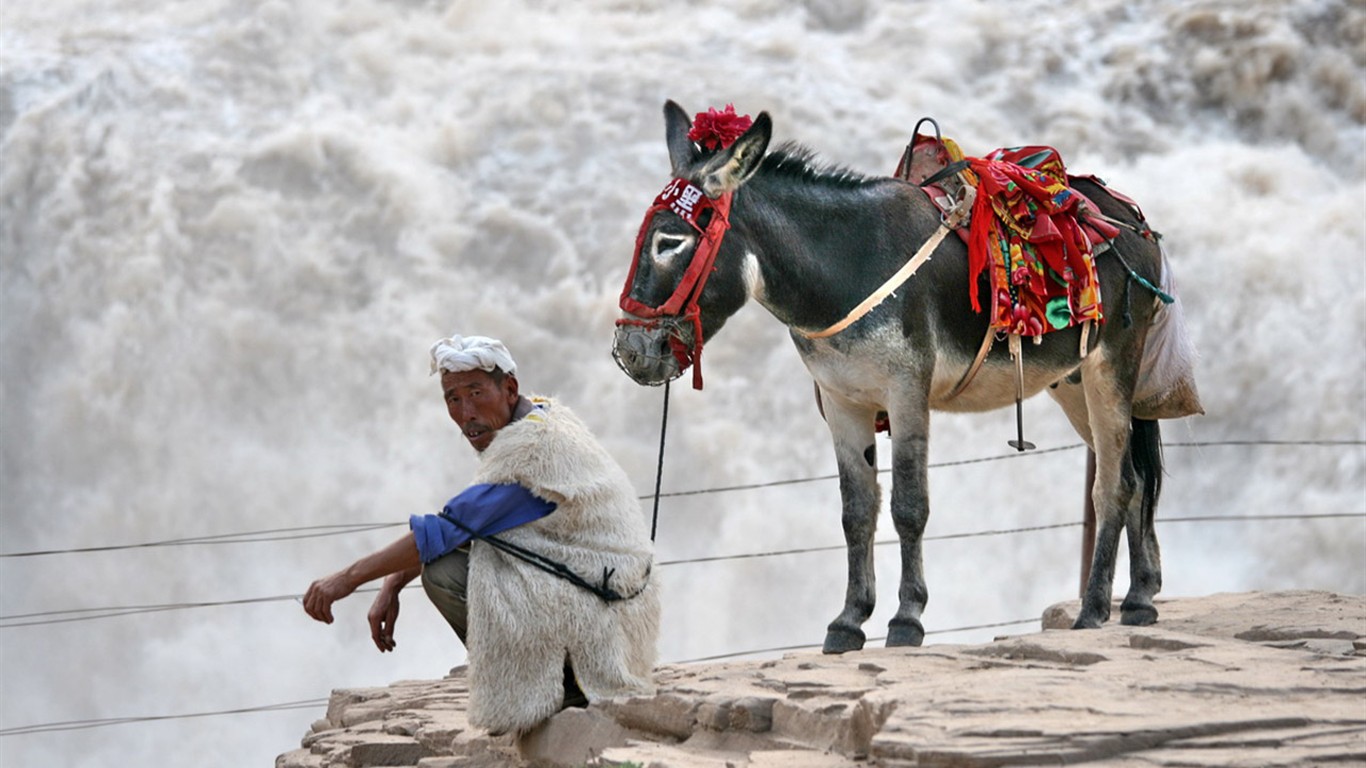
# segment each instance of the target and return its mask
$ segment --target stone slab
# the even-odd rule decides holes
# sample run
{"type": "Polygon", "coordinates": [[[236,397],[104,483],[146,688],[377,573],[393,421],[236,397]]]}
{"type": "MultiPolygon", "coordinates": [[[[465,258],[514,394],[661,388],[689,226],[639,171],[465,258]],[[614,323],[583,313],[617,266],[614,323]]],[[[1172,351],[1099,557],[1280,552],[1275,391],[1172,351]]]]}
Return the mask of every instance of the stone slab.
{"type": "Polygon", "coordinates": [[[1098,630],[1070,631],[1078,601],[1060,602],[1043,613],[1041,631],[999,638],[992,643],[867,650],[832,657],[805,651],[775,660],[660,666],[656,696],[607,701],[557,714],[523,738],[487,736],[464,720],[468,695],[462,667],[441,681],[403,681],[387,688],[336,691],[325,720],[315,724],[299,749],[280,756],[276,768],[330,768],[365,760],[409,758],[409,754],[379,757],[383,749],[410,749],[421,768],[572,768],[634,764],[656,768],[851,768],[855,766],[989,766],[1096,762],[1124,767],[1366,764],[1366,597],[1325,592],[1287,591],[1159,600],[1157,625],[1130,628],[1113,621],[1098,630]]]}

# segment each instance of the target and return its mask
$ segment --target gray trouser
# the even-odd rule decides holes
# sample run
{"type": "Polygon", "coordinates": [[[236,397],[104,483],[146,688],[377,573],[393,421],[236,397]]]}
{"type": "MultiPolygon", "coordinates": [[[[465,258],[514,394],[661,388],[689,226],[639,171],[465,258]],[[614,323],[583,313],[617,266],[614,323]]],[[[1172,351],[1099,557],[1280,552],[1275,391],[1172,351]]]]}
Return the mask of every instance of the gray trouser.
{"type": "Polygon", "coordinates": [[[469,561],[468,546],[462,546],[430,563],[423,566],[421,576],[423,587],[430,600],[454,630],[462,643],[466,643],[467,619],[467,588],[469,561]]]}
{"type": "MultiPolygon", "coordinates": [[[[423,587],[430,600],[454,630],[462,643],[466,645],[467,619],[467,587],[469,571],[469,553],[467,545],[456,549],[432,562],[423,566],[421,573],[423,587]]],[[[565,657],[564,670],[565,706],[586,706],[587,699],[577,684],[569,659],[565,657]]]]}

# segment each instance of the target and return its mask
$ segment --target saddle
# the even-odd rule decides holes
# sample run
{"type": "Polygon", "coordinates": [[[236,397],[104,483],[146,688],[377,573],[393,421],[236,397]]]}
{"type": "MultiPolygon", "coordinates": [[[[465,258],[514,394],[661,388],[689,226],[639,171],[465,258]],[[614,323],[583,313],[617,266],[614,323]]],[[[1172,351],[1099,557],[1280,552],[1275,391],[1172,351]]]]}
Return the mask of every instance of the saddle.
{"type": "Polygon", "coordinates": [[[982,311],[979,289],[981,273],[987,269],[992,330],[1010,335],[1036,337],[1048,332],[1104,319],[1093,258],[1120,232],[1086,197],[1070,186],[1072,181],[1057,150],[1043,145],[997,149],[983,157],[967,157],[951,139],[943,138],[932,118],[921,119],[893,175],[920,187],[940,210],[946,212],[962,202],[971,206],[971,217],[956,231],[969,247],[969,298],[975,311],[982,311]],[[921,126],[928,121],[934,128],[934,135],[921,134],[921,126]]]}

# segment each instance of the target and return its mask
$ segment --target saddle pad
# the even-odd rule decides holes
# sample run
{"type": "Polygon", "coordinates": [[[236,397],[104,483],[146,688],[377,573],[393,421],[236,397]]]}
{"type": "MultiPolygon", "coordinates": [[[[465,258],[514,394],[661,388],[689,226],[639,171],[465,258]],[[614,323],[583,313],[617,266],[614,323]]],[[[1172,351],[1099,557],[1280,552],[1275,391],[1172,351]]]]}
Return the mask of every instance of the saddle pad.
{"type": "Polygon", "coordinates": [[[992,326],[1009,333],[1030,336],[1104,318],[1090,237],[1077,220],[1083,198],[1068,186],[1065,168],[1056,149],[1036,146],[996,150],[983,158],[968,158],[978,182],[969,237],[969,296],[974,310],[981,311],[978,290],[980,273],[990,265],[992,326]]]}

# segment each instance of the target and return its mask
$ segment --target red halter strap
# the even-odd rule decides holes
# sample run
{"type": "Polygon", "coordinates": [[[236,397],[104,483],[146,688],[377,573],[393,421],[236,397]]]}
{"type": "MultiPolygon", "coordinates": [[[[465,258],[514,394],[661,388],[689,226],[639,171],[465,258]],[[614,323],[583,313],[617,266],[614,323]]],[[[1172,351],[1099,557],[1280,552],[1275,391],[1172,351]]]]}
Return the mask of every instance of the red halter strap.
{"type": "Polygon", "coordinates": [[[661,319],[676,319],[692,323],[694,332],[693,345],[690,349],[674,336],[669,337],[670,348],[683,371],[690,365],[694,366],[693,387],[702,390],[701,361],[703,338],[698,301],[708,278],[715,268],[714,263],[729,222],[732,193],[727,191],[714,201],[686,179],[674,178],[662,191],[646,214],[637,236],[631,267],[620,298],[620,308],[635,317],[618,319],[617,325],[634,325],[650,328],[659,327],[661,319]],[[662,210],[670,210],[681,217],[701,234],[692,259],[670,297],[661,305],[652,307],[630,297],[638,267],[643,244],[653,217],[662,210]],[[704,230],[697,221],[706,210],[712,210],[712,216],[704,230]]]}

